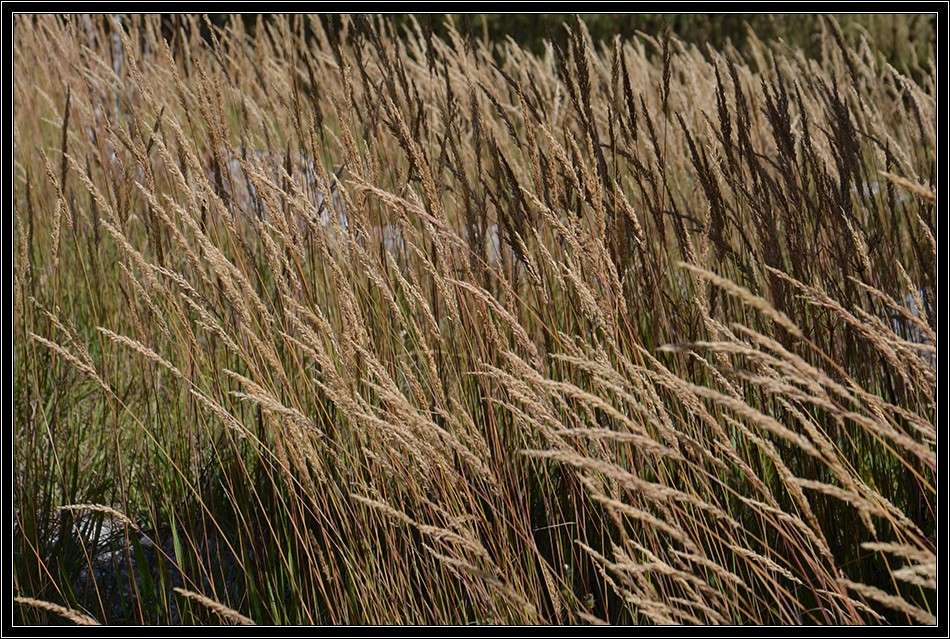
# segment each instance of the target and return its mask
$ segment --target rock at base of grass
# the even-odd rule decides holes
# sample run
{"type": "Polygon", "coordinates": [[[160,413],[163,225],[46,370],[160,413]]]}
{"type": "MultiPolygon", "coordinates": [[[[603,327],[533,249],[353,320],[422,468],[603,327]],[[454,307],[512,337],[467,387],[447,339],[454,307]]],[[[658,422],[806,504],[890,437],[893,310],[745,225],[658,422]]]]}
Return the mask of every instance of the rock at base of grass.
{"type": "Polygon", "coordinates": [[[215,538],[210,538],[199,545],[189,567],[180,566],[175,551],[171,535],[155,538],[107,518],[96,523],[93,514],[77,519],[74,527],[84,549],[85,563],[72,584],[78,601],[104,623],[116,624],[159,623],[178,624],[182,622],[180,598],[172,590],[177,587],[200,592],[224,602],[240,600],[241,580],[237,561],[225,545],[215,538]]]}

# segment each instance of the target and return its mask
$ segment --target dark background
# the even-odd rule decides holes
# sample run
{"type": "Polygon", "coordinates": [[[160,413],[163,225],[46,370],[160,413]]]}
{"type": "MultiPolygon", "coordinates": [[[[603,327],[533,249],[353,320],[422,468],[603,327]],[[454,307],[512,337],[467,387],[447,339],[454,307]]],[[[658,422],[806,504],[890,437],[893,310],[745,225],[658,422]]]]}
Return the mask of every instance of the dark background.
{"type": "MultiPolygon", "coordinates": [[[[580,14],[595,43],[611,40],[617,35],[627,39],[638,31],[658,37],[668,32],[687,42],[703,46],[707,43],[717,49],[732,46],[745,53],[749,42],[749,28],[763,41],[780,40],[812,57],[820,57],[820,35],[823,23],[828,27],[829,21],[821,15],[810,14],[580,14]]],[[[936,15],[862,14],[834,15],[845,39],[854,44],[865,34],[876,44],[880,55],[900,70],[909,70],[933,56],[936,40],[936,15]]],[[[508,37],[523,46],[537,52],[542,51],[544,39],[562,45],[565,41],[565,27],[577,19],[572,14],[415,14],[422,28],[439,36],[446,33],[446,18],[450,15],[460,33],[467,37],[501,43],[508,37]]],[[[340,16],[324,14],[319,16],[331,34],[339,30],[340,16]]],[[[244,13],[243,19],[248,30],[254,32],[259,19],[266,23],[267,17],[244,13]]],[[[409,27],[411,18],[405,15],[392,15],[387,17],[397,28],[409,27]]],[[[223,27],[232,16],[212,15],[211,22],[223,27]]]]}

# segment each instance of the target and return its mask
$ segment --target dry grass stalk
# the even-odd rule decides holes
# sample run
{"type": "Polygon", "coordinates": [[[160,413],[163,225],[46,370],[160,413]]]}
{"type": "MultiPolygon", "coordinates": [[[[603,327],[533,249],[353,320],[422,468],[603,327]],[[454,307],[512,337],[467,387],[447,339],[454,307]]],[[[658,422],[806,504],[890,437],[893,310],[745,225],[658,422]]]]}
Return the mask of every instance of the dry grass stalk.
{"type": "MultiPolygon", "coordinates": [[[[745,54],[640,34],[600,48],[580,21],[565,33],[567,46],[534,53],[510,42],[492,44],[410,18],[401,32],[389,17],[276,16],[257,22],[143,15],[104,18],[37,16],[17,22],[15,110],[14,390],[18,513],[16,577],[21,593],[43,593],[68,580],[33,521],[49,521],[64,493],[84,502],[119,502],[175,529],[184,556],[198,558],[212,529],[234,550],[239,583],[263,594],[291,584],[268,602],[248,602],[255,619],[293,623],[845,623],[928,622],[935,579],[932,539],[937,498],[935,192],[918,180],[932,171],[936,141],[936,67],[921,59],[881,68],[879,51],[828,18],[816,32],[820,57],[748,34],[745,54]],[[863,527],[874,535],[867,544],[841,532],[863,527]],[[142,357],[173,374],[148,375],[142,357]],[[867,584],[839,581],[859,573],[867,584]]],[[[221,592],[204,563],[188,567],[208,585],[178,592],[230,621],[248,620],[197,591],[221,592]]],[[[135,621],[169,621],[174,606],[138,591],[128,602],[135,621]]],[[[121,517],[93,503],[65,507],[121,517]]]]}
{"type": "Polygon", "coordinates": [[[47,611],[57,615],[77,625],[100,625],[98,621],[91,617],[70,608],[67,608],[47,601],[39,600],[27,597],[15,596],[13,602],[47,611]]]}
{"type": "Polygon", "coordinates": [[[254,621],[234,610],[220,603],[201,594],[174,586],[173,591],[182,596],[198,603],[219,616],[224,619],[239,625],[256,625],[254,621]]]}

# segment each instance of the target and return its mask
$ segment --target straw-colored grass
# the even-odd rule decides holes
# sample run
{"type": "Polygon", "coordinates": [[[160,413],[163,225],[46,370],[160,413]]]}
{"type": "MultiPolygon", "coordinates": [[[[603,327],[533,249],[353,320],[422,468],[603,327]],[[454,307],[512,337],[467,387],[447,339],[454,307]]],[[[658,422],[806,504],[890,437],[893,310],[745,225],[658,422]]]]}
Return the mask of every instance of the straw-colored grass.
{"type": "Polygon", "coordinates": [[[46,623],[46,612],[73,620],[119,623],[405,624],[524,623],[861,624],[934,622],[936,606],[937,409],[936,390],[936,69],[932,60],[918,60],[902,75],[869,40],[816,17],[819,58],[750,36],[745,54],[644,36],[595,45],[578,22],[560,48],[531,53],[513,44],[466,40],[450,26],[444,40],[414,26],[399,34],[386,18],[342,16],[337,32],[316,16],[280,16],[260,23],[252,36],[239,19],[217,28],[196,17],[16,16],[14,34],[14,412],[15,584],[23,623],[46,623]],[[88,563],[80,522],[115,516],[162,547],[167,563],[137,562],[123,614],[103,589],[84,592],[75,586],[88,563]]]}

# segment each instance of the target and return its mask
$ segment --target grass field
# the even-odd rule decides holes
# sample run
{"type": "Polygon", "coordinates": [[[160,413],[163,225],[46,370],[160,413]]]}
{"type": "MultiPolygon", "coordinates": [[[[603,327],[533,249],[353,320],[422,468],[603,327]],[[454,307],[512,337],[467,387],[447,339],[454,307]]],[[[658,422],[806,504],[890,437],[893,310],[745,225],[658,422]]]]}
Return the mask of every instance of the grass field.
{"type": "Polygon", "coordinates": [[[815,17],[816,56],[748,34],[745,50],[700,48],[669,34],[594,44],[581,22],[541,53],[411,26],[398,36],[383,18],[344,18],[332,33],[314,16],[275,17],[248,36],[240,20],[221,27],[188,16],[172,28],[155,18],[19,16],[14,22],[14,582],[16,623],[501,624],[935,624],[937,468],[936,69],[933,59],[905,59],[899,72],[868,36],[815,17]]]}

